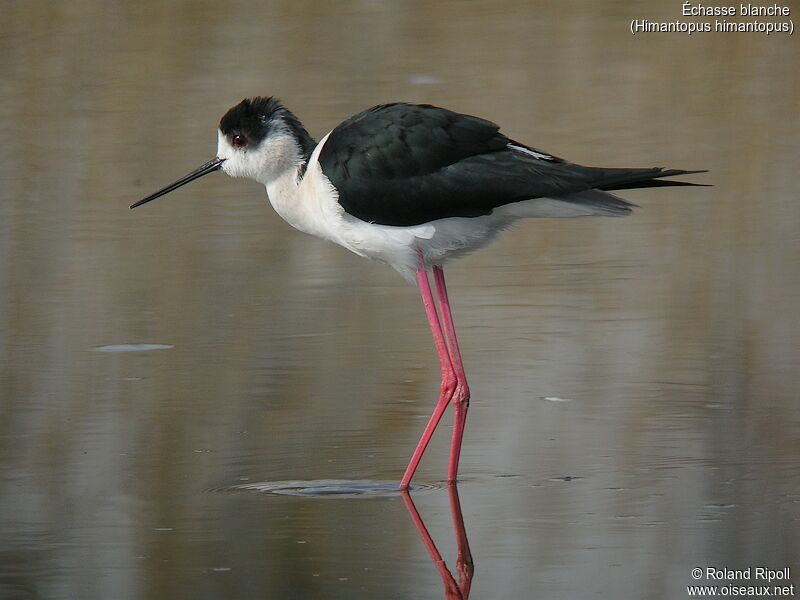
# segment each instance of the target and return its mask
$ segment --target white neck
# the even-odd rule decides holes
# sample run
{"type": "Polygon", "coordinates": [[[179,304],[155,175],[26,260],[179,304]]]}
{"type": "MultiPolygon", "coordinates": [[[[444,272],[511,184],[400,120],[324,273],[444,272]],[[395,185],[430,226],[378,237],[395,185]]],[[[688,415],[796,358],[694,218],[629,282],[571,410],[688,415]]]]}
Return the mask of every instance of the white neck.
{"type": "Polygon", "coordinates": [[[262,181],[266,187],[270,202],[278,214],[292,226],[306,233],[339,243],[340,233],[335,224],[342,221],[343,210],[337,201],[338,194],[323,173],[317,160],[321,149],[327,139],[327,134],[316,147],[310,158],[304,174],[300,178],[299,170],[302,163],[298,162],[275,177],[267,181],[262,181]]]}

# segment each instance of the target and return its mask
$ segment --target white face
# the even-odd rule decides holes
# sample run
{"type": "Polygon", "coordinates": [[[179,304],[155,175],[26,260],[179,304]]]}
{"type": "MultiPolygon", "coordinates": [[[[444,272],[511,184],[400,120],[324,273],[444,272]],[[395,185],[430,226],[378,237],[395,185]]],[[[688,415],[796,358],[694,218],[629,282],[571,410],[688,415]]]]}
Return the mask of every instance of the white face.
{"type": "Polygon", "coordinates": [[[289,133],[278,130],[273,132],[258,145],[254,147],[245,146],[236,148],[222,132],[218,130],[218,148],[217,157],[225,160],[221,167],[222,171],[233,177],[243,177],[252,179],[266,185],[283,175],[287,170],[296,169],[302,160],[299,146],[293,137],[289,133]]]}

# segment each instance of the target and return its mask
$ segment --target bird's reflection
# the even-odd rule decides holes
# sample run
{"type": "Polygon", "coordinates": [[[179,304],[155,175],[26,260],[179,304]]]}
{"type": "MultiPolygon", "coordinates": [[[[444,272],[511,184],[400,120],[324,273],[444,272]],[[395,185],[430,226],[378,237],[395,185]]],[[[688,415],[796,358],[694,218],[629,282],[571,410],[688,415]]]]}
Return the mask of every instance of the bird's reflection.
{"type": "Polygon", "coordinates": [[[449,600],[468,600],[474,569],[473,563],[465,528],[458,492],[457,485],[453,483],[448,485],[448,489],[451,513],[457,547],[456,572],[458,576],[458,582],[443,559],[425,525],[423,520],[407,490],[402,492],[402,498],[412,520],[443,582],[445,591],[445,598],[449,600]]]}

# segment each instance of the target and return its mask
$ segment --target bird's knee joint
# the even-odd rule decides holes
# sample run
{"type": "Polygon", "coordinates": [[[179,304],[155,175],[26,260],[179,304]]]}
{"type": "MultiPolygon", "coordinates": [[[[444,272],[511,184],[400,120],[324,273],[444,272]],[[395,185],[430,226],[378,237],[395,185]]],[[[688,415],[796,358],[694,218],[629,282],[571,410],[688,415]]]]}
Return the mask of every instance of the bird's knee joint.
{"type": "Polygon", "coordinates": [[[442,379],[441,388],[443,393],[445,393],[449,395],[453,395],[457,390],[458,386],[458,382],[455,376],[445,374],[442,379]]]}
{"type": "Polygon", "coordinates": [[[465,407],[469,407],[470,395],[470,391],[466,384],[463,384],[458,386],[454,394],[453,402],[461,405],[465,407]]]}

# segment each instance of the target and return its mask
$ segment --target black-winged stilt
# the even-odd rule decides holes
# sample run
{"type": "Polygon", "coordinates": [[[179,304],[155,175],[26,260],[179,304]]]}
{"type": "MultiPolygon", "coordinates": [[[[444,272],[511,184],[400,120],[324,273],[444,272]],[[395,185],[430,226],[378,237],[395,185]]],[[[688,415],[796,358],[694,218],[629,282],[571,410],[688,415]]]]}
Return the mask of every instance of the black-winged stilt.
{"type": "Polygon", "coordinates": [[[608,192],[636,188],[695,185],[661,178],[703,172],[655,168],[605,168],[580,166],[510,139],[493,122],[432,106],[395,103],[377,106],[348,118],[316,143],[293,113],[269,96],[243,100],[224,115],[219,124],[217,156],[179,180],[130,206],[140,206],[217,169],[235,177],[247,177],[265,185],[272,207],[292,226],[395,268],[408,280],[418,284],[438,355],[442,374],[439,399],[399,485],[407,489],[423,454],[449,402],[454,404],[454,422],[447,481],[455,482],[470,395],[454,326],[443,270],[444,262],[482,247],[517,220],[532,217],[626,216],[634,205],[608,192]],[[439,305],[438,313],[427,271],[433,274],[439,305]]]}

